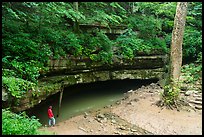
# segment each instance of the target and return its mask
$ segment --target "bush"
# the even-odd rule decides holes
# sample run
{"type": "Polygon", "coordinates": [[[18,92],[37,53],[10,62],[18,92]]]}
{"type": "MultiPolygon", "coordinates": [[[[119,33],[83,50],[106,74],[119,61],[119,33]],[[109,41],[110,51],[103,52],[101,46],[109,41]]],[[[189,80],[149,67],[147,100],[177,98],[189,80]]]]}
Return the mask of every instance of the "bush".
{"type": "Polygon", "coordinates": [[[160,48],[164,53],[168,53],[168,50],[167,45],[165,39],[160,38],[156,37],[154,38],[149,40],[148,42],[151,43],[151,49],[159,50],[160,48]]]}
{"type": "Polygon", "coordinates": [[[137,55],[139,53],[149,54],[150,53],[153,51],[160,50],[164,52],[162,53],[167,53],[167,48],[166,43],[164,39],[157,38],[154,38],[147,40],[142,39],[138,38],[138,36],[134,31],[130,29],[124,34],[120,36],[116,39],[117,46],[120,47],[120,51],[119,49],[118,54],[124,56],[124,58],[130,59],[137,55]]]}
{"type": "Polygon", "coordinates": [[[116,40],[117,45],[115,45],[121,48],[119,49],[117,54],[122,55],[124,58],[128,59],[132,59],[135,55],[137,51],[141,51],[141,49],[143,41],[142,39],[137,38],[137,34],[131,29],[130,29],[124,34],[119,36],[116,40]]]}
{"type": "Polygon", "coordinates": [[[30,118],[27,116],[25,112],[23,112],[19,114],[12,113],[10,110],[6,109],[2,109],[2,135],[34,135],[38,134],[38,130],[37,129],[42,125],[39,121],[39,120],[34,117],[36,116],[33,116],[30,118]]]}
{"type": "Polygon", "coordinates": [[[198,64],[190,63],[191,64],[184,65],[181,70],[181,71],[185,77],[185,81],[183,82],[190,83],[194,83],[202,77],[202,64],[198,64]]]}
{"type": "Polygon", "coordinates": [[[80,39],[81,37],[81,41],[80,42],[82,46],[83,44],[83,56],[86,56],[90,58],[91,60],[96,61],[100,61],[104,63],[109,63],[111,62],[112,54],[113,54],[111,50],[112,49],[113,41],[110,40],[105,33],[96,29],[94,34],[90,34],[86,33],[85,34],[81,34],[80,39]]]}
{"type": "Polygon", "coordinates": [[[28,92],[30,90],[34,90],[34,88],[36,84],[29,81],[24,80],[19,78],[11,77],[6,77],[2,76],[2,84],[5,89],[7,89],[8,92],[9,90],[9,92],[13,97],[20,98],[22,97],[24,93],[28,92]]]}
{"type": "Polygon", "coordinates": [[[195,61],[197,58],[200,51],[202,51],[202,31],[198,31],[193,28],[189,27],[186,27],[184,34],[183,47],[183,56],[185,60],[195,61]]]}
{"type": "Polygon", "coordinates": [[[139,14],[135,14],[135,15],[129,17],[128,20],[129,24],[129,28],[132,28],[134,30],[139,31],[139,38],[148,40],[149,39],[156,37],[157,35],[161,33],[162,25],[162,24],[161,20],[157,19],[153,16],[151,16],[149,15],[148,17],[144,15],[144,16],[139,14]]]}
{"type": "Polygon", "coordinates": [[[174,87],[169,86],[171,85],[167,85],[164,87],[164,91],[165,92],[161,93],[161,97],[163,102],[163,106],[164,105],[171,108],[172,106],[176,106],[178,101],[179,101],[179,94],[180,90],[179,87],[174,86],[174,87]]]}
{"type": "Polygon", "coordinates": [[[5,59],[6,57],[2,59],[2,62],[4,62],[4,66],[6,66],[3,68],[8,68],[3,70],[3,76],[13,76],[18,78],[25,79],[32,82],[37,83],[37,80],[40,75],[39,72],[40,70],[44,70],[47,68],[45,67],[44,67],[42,63],[32,60],[26,62],[24,61],[25,62],[18,61],[18,57],[17,57],[13,60],[10,61],[10,62],[6,59],[5,59]]]}

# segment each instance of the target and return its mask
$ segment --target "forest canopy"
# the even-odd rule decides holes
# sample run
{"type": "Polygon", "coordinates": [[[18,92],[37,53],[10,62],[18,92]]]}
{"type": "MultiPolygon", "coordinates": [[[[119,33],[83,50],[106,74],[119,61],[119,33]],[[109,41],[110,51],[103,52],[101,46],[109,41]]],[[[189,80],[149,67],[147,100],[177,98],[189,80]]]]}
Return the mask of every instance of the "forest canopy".
{"type": "MultiPolygon", "coordinates": [[[[46,66],[49,59],[57,59],[61,57],[65,58],[70,56],[84,58],[88,58],[93,61],[97,61],[109,64],[112,62],[112,57],[117,56],[132,60],[131,59],[142,53],[147,55],[154,51],[160,51],[161,53],[168,54],[171,40],[172,31],[174,23],[174,18],[176,10],[176,2],[77,2],[77,6],[72,2],[2,2],[2,55],[3,77],[13,77],[18,78],[36,83],[42,72],[47,70],[46,66]],[[80,26],[80,24],[87,24],[104,26],[110,28],[113,26],[126,26],[126,32],[113,38],[96,28],[93,32],[84,31],[80,26]]],[[[184,63],[188,61],[194,61],[201,57],[202,41],[202,2],[189,2],[188,10],[187,14],[183,45],[183,57],[184,63]]]]}

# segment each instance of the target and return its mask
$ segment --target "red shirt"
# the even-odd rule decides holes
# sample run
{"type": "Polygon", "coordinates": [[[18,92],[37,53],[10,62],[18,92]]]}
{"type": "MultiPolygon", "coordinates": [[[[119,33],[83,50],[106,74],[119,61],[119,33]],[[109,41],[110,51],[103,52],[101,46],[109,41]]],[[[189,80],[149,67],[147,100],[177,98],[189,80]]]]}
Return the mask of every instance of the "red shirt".
{"type": "Polygon", "coordinates": [[[48,117],[51,118],[54,116],[52,111],[53,110],[49,108],[48,111],[48,117]]]}

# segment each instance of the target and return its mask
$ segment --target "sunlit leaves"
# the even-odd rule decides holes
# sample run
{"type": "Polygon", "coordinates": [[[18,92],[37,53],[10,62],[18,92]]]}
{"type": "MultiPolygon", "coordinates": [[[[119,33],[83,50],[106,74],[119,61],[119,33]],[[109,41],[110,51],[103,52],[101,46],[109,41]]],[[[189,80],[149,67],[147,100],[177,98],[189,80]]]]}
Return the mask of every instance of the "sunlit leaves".
{"type": "Polygon", "coordinates": [[[2,79],[2,83],[4,88],[7,89],[7,90],[12,96],[16,98],[21,98],[26,92],[30,92],[28,91],[34,89],[34,88],[36,85],[36,84],[29,81],[18,78],[12,77],[7,77],[3,76],[2,79]]]}
{"type": "Polygon", "coordinates": [[[38,130],[38,128],[42,125],[37,118],[33,116],[34,117],[29,118],[26,114],[25,112],[21,112],[20,114],[16,114],[12,112],[11,111],[6,109],[2,109],[2,134],[5,135],[35,135],[39,133],[38,130]]]}

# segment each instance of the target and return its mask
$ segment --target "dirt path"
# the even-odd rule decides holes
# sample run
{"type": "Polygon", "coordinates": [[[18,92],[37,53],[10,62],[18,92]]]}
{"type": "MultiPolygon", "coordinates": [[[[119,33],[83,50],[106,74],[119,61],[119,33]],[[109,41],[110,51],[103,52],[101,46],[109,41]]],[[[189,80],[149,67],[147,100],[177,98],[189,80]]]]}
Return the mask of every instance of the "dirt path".
{"type": "MultiPolygon", "coordinates": [[[[168,134],[175,135],[188,135],[192,134],[197,135],[202,135],[202,109],[193,109],[190,107],[184,107],[179,111],[175,110],[171,110],[164,108],[163,109],[157,106],[156,103],[159,99],[159,93],[163,90],[155,84],[150,84],[149,86],[143,87],[135,91],[131,91],[125,94],[123,99],[115,104],[111,106],[107,106],[99,110],[86,112],[83,114],[69,119],[63,122],[57,123],[56,127],[44,127],[40,129],[42,130],[49,131],[54,134],[65,135],[112,135],[116,134],[123,135],[143,135],[147,134],[168,135],[168,134]]],[[[185,97],[192,99],[193,95],[185,97]]],[[[200,95],[203,93],[199,93],[200,95]]]]}

